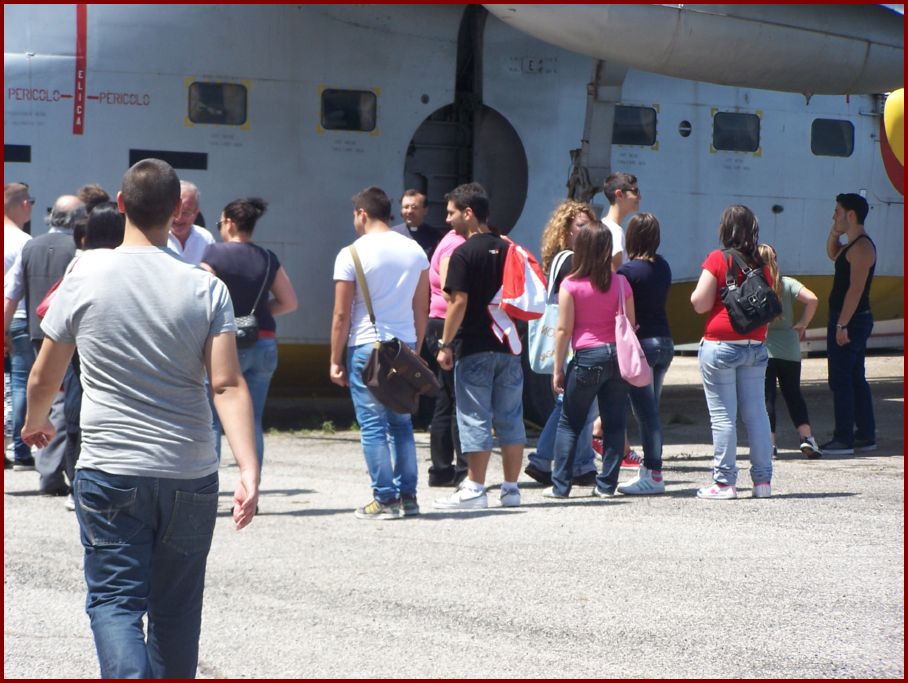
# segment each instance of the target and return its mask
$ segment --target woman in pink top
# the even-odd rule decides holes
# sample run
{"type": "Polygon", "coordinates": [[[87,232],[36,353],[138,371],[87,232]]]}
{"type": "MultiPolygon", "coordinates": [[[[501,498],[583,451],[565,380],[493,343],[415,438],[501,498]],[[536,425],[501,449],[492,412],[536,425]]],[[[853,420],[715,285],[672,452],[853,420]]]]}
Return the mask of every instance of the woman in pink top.
{"type": "Polygon", "coordinates": [[[576,454],[578,437],[584,426],[592,402],[598,398],[600,413],[605,428],[602,470],[597,476],[593,494],[600,497],[612,497],[617,486],[624,447],[628,385],[620,376],[615,347],[615,317],[619,309],[619,282],[623,285],[626,312],[631,324],[635,324],[633,292],[623,275],[612,273],[612,233],[599,222],[582,227],[574,241],[573,273],[562,282],[559,294],[559,320],[556,334],[553,385],[554,392],[564,394],[562,413],[555,439],[555,455],[552,476],[553,486],[544,492],[544,497],[567,498],[571,491],[573,462],[576,454]],[[569,340],[575,352],[566,374],[563,370],[569,340]]]}
{"type": "Polygon", "coordinates": [[[448,302],[443,289],[449,260],[454,250],[465,242],[465,238],[451,229],[437,245],[430,262],[429,279],[431,293],[429,315],[424,343],[434,366],[442,389],[435,401],[434,412],[430,427],[430,450],[432,463],[429,469],[429,486],[457,486],[466,477],[467,463],[461,451],[455,408],[453,369],[449,372],[438,367],[434,359],[438,349],[438,343],[442,338],[448,302]]]}

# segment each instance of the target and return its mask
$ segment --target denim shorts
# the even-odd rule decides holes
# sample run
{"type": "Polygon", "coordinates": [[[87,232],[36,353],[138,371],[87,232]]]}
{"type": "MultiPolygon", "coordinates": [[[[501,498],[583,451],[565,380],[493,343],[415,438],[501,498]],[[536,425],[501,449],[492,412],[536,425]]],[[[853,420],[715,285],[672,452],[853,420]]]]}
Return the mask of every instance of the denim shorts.
{"type": "Polygon", "coordinates": [[[524,444],[526,439],[522,414],[523,376],[520,357],[500,352],[481,352],[466,356],[456,362],[454,370],[456,409],[462,452],[466,453],[488,451],[493,447],[492,430],[493,426],[500,445],[524,444]]]}

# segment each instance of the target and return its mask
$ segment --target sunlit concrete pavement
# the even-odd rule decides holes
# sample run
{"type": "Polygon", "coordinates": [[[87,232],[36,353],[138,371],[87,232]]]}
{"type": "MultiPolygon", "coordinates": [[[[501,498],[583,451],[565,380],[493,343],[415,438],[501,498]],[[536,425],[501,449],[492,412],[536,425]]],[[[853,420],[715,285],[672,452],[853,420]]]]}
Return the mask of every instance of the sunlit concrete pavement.
{"type": "MultiPolygon", "coordinates": [[[[463,513],[432,511],[431,501],[449,490],[427,488],[428,435],[418,434],[422,517],[384,522],[358,521],[351,512],[371,496],[356,432],[269,434],[260,513],[249,528],[236,533],[229,518],[230,495],[238,474],[225,448],[218,524],[209,560],[199,677],[770,677],[904,677],[904,570],[903,365],[901,355],[869,358],[879,426],[879,450],[872,454],[807,461],[796,451],[797,441],[780,398],[780,456],[775,465],[772,500],[752,500],[743,429],[738,501],[700,501],[693,494],[709,480],[711,453],[709,421],[693,358],[677,358],[669,373],[661,413],[666,426],[666,496],[601,500],[578,488],[567,502],[543,499],[540,487],[523,476],[523,507],[499,509],[497,488],[489,492],[489,510],[463,513]]],[[[96,677],[98,672],[84,601],[81,548],[75,516],[63,508],[63,499],[37,496],[35,472],[4,472],[4,675],[9,678],[96,677]]],[[[827,438],[831,427],[831,399],[825,383],[825,359],[808,359],[804,365],[805,391],[818,442],[827,438]]],[[[489,483],[500,483],[500,467],[494,458],[489,483]]]]}

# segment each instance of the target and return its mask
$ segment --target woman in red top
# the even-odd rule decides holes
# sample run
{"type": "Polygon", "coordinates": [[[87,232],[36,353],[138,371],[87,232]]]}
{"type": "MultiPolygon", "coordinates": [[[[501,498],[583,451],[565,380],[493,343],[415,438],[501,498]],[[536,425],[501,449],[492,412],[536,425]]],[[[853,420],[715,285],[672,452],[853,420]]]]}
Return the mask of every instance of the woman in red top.
{"type": "MultiPolygon", "coordinates": [[[[736,463],[736,420],[739,409],[748,434],[754,498],[768,498],[771,494],[772,463],[770,426],[763,395],[768,353],[764,344],[768,327],[764,324],[745,335],[734,330],[720,295],[732,257],[723,250],[735,249],[750,267],[763,268],[768,283],[770,276],[757,250],[759,231],[758,222],[751,210],[741,205],[733,205],[724,210],[720,221],[719,238],[723,248],[715,250],[706,257],[700,278],[690,300],[697,313],[708,313],[704,336],[700,344],[698,360],[711,419],[714,445],[713,484],[698,490],[697,497],[707,499],[732,499],[737,497],[736,486],[738,470],[736,463]]],[[[738,270],[738,281],[744,280],[738,270]]]]}

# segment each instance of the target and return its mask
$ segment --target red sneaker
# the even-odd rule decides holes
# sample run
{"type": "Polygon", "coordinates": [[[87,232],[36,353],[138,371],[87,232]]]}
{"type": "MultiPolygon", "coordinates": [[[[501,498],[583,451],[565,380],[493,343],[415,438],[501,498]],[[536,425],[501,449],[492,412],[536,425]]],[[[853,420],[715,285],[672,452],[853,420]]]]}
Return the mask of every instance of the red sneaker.
{"type": "Polygon", "coordinates": [[[601,456],[603,453],[604,448],[603,447],[603,441],[601,437],[593,436],[592,441],[592,447],[595,452],[601,456]]]}
{"type": "Polygon", "coordinates": [[[621,467],[626,468],[636,468],[640,466],[642,462],[642,457],[633,450],[629,450],[625,455],[624,459],[622,460],[621,467]]]}

